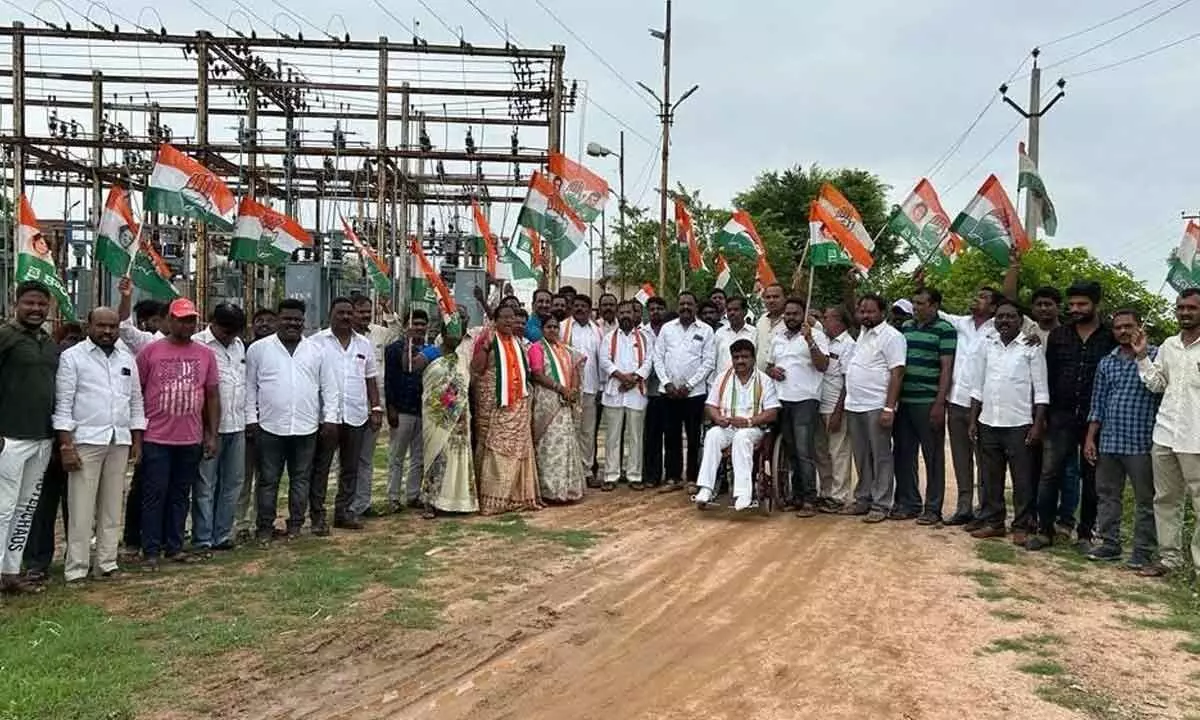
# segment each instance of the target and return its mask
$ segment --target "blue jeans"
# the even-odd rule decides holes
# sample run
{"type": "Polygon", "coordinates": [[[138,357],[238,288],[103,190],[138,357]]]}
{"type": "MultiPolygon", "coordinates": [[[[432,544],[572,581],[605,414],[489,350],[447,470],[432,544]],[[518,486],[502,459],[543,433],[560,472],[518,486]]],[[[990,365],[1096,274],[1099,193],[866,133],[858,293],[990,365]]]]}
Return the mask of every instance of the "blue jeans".
{"type": "Polygon", "coordinates": [[[1079,507],[1081,491],[1081,480],[1079,455],[1077,453],[1070,456],[1065,467],[1058,512],[1059,521],[1066,525],[1075,526],[1075,510],[1079,507]]]}
{"type": "Polygon", "coordinates": [[[245,465],[245,432],[233,432],[219,434],[216,457],[202,460],[194,486],[192,504],[192,545],[196,548],[210,548],[231,541],[236,507],[244,479],[245,465]]]}
{"type": "Polygon", "coordinates": [[[145,558],[157,558],[163,550],[168,557],[182,552],[184,529],[188,513],[190,491],[196,480],[203,450],[201,445],[167,445],[144,441],[142,461],[141,546],[145,558]]]}

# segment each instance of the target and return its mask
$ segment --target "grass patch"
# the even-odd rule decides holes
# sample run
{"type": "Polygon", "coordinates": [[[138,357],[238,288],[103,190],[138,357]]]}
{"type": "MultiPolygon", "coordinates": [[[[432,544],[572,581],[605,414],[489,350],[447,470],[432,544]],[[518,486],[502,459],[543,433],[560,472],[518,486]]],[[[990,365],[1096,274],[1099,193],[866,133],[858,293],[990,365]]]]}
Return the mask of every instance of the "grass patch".
{"type": "Polygon", "coordinates": [[[1050,677],[1062,675],[1066,673],[1066,669],[1058,663],[1052,660],[1041,660],[1023,664],[1018,666],[1018,670],[1027,674],[1050,677]]]}
{"type": "Polygon", "coordinates": [[[1189,641],[1183,641],[1176,645],[1176,648],[1188,653],[1196,655],[1200,655],[1200,641],[1193,640],[1189,641]]]}
{"type": "Polygon", "coordinates": [[[564,546],[573,550],[582,550],[592,547],[598,539],[595,533],[579,530],[556,530],[542,529],[529,525],[522,515],[503,515],[496,520],[469,524],[469,528],[475,531],[507,538],[511,540],[536,539],[564,546]]]}
{"type": "Polygon", "coordinates": [[[1083,713],[1099,720],[1108,720],[1117,718],[1116,712],[1107,698],[1072,684],[1065,678],[1060,678],[1054,682],[1044,684],[1038,687],[1035,692],[1041,699],[1071,710],[1083,713]]]}
{"type": "Polygon", "coordinates": [[[1019,561],[1016,546],[1003,540],[986,540],[975,544],[975,553],[977,558],[986,562],[1000,564],[1015,564],[1019,561]]]}
{"type": "Polygon", "coordinates": [[[963,572],[963,575],[970,578],[982,587],[987,588],[991,588],[998,587],[1003,577],[999,573],[986,570],[972,570],[963,572]]]}
{"type": "Polygon", "coordinates": [[[442,622],[440,611],[442,607],[442,603],[423,598],[415,597],[403,600],[399,607],[385,614],[385,618],[406,629],[423,630],[429,630],[436,629],[442,622]]]}
{"type": "Polygon", "coordinates": [[[1034,635],[1030,634],[1014,638],[1001,638],[994,640],[984,648],[984,652],[991,653],[1011,652],[1020,653],[1027,653],[1048,654],[1047,646],[1061,642],[1062,638],[1050,634],[1034,635]]]}
{"type": "Polygon", "coordinates": [[[1027,618],[1024,613],[1001,609],[994,609],[989,611],[992,616],[1004,621],[1013,622],[1027,618]]]}

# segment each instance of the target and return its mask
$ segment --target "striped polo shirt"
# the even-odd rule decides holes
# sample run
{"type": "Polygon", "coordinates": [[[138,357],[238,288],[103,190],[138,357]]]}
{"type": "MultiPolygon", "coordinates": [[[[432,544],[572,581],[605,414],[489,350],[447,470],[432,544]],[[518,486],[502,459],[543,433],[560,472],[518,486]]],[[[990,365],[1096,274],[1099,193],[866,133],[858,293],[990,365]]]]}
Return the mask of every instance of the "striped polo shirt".
{"type": "Polygon", "coordinates": [[[941,372],[941,357],[953,357],[956,347],[957,331],[948,321],[938,318],[927,324],[921,326],[915,318],[905,322],[901,330],[907,342],[907,362],[901,390],[900,403],[927,404],[936,400],[941,372]]]}

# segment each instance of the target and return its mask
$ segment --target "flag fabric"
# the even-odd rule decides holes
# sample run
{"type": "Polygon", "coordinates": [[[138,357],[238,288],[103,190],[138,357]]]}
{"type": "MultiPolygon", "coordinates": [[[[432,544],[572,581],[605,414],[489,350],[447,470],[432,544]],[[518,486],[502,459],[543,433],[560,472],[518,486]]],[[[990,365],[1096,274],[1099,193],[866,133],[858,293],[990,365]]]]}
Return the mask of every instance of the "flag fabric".
{"type": "Polygon", "coordinates": [[[765,249],[758,235],[752,220],[747,212],[739,209],[735,210],[731,218],[717,235],[715,241],[716,247],[726,254],[755,258],[765,254],[765,249]]]}
{"type": "Polygon", "coordinates": [[[483,239],[486,273],[492,277],[496,277],[497,271],[497,257],[496,240],[490,229],[490,225],[477,200],[472,198],[472,207],[475,225],[477,231],[483,239]]]}
{"type": "Polygon", "coordinates": [[[549,173],[561,182],[561,196],[584,223],[591,224],[601,213],[607,201],[609,189],[606,181],[583,166],[570,160],[560,153],[550,152],[548,162],[549,173]]]}
{"type": "Polygon", "coordinates": [[[991,174],[985,181],[975,196],[953,222],[950,229],[964,239],[967,243],[980,249],[998,263],[1007,266],[1010,259],[1010,249],[1014,246],[1023,252],[1029,249],[1030,244],[1016,212],[1007,195],[996,176],[991,174]]]}
{"type": "Polygon", "coordinates": [[[716,272],[715,287],[726,291],[727,293],[732,280],[732,274],[728,264],[723,254],[717,253],[715,264],[716,272]]]}
{"type": "Polygon", "coordinates": [[[297,221],[286,215],[271,209],[246,195],[240,202],[230,250],[230,259],[248,263],[272,266],[281,266],[288,262],[296,250],[302,247],[312,247],[312,238],[297,221]]]}
{"type": "Polygon", "coordinates": [[[507,266],[510,275],[509,279],[516,280],[531,279],[536,280],[540,278],[542,274],[540,269],[531,266],[516,252],[512,248],[505,246],[503,250],[504,255],[503,260],[503,264],[507,266]]]}
{"type": "Polygon", "coordinates": [[[234,230],[233,216],[236,204],[234,196],[223,182],[213,173],[196,161],[180,152],[168,144],[162,144],[159,149],[144,200],[144,210],[161,212],[168,215],[189,217],[211,224],[224,230],[234,230]]]}
{"type": "Polygon", "coordinates": [[[162,300],[172,300],[181,296],[171,281],[172,272],[166,262],[150,243],[144,237],[140,243],[140,251],[135,254],[132,266],[129,271],[131,280],[134,286],[145,292],[154,298],[162,300]]]}
{"type": "Polygon", "coordinates": [[[1173,251],[1169,261],[1167,282],[1175,289],[1180,292],[1187,288],[1200,286],[1200,227],[1193,221],[1189,221],[1182,239],[1177,249],[1173,251]]]}
{"type": "Polygon", "coordinates": [[[894,210],[888,221],[888,229],[892,233],[903,238],[921,262],[922,266],[939,275],[946,275],[954,258],[961,250],[963,240],[950,230],[951,222],[930,182],[922,178],[902,205],[894,210]]]}
{"type": "Polygon", "coordinates": [[[362,258],[373,287],[378,294],[391,296],[392,284],[388,267],[378,256],[375,251],[364,243],[342,216],[341,221],[345,236],[351,240],[362,258]]]}
{"type": "Polygon", "coordinates": [[[829,228],[836,223],[821,207],[815,199],[810,205],[809,222],[809,235],[808,258],[810,267],[851,266],[853,263],[829,228]]]}
{"type": "Polygon", "coordinates": [[[74,308],[65,285],[59,276],[50,248],[40,230],[37,219],[26,197],[22,194],[19,200],[16,228],[16,279],[18,283],[26,281],[38,281],[47,287],[56,301],[60,315],[69,322],[76,319],[74,308]]]}
{"type": "Polygon", "coordinates": [[[681,197],[675,197],[674,206],[678,248],[682,259],[686,254],[688,267],[692,271],[707,270],[694,231],[692,219],[681,197]]]}
{"type": "Polygon", "coordinates": [[[128,191],[119,186],[112,186],[108,194],[97,231],[96,243],[94,247],[94,261],[115,276],[124,277],[128,272],[135,253],[139,227],[133,217],[128,191]]]}
{"type": "Polygon", "coordinates": [[[1024,142],[1020,142],[1018,147],[1019,161],[1018,192],[1022,189],[1028,189],[1028,197],[1037,201],[1034,215],[1035,223],[1042,226],[1048,236],[1055,236],[1057,227],[1057,220],[1054,206],[1049,197],[1036,165],[1032,158],[1027,154],[1024,142]]]}
{"type": "Polygon", "coordinates": [[[415,236],[410,236],[409,247],[412,256],[410,264],[410,299],[415,302],[436,304],[444,318],[456,314],[456,305],[450,292],[444,281],[431,264],[415,236]]]}
{"type": "Polygon", "coordinates": [[[861,273],[866,274],[873,265],[873,253],[874,240],[864,227],[861,216],[855,207],[831,184],[825,183],[821,188],[816,203],[817,214],[828,232],[834,238],[861,273]]]}
{"type": "Polygon", "coordinates": [[[649,299],[655,296],[656,291],[653,285],[647,282],[642,285],[633,298],[637,300],[643,305],[647,303],[649,299]]]}
{"type": "Polygon", "coordinates": [[[587,226],[577,213],[567,205],[552,181],[540,172],[534,172],[531,178],[527,196],[518,217],[518,224],[537,233],[545,239],[559,260],[565,260],[583,244],[586,236],[587,226]]]}
{"type": "Polygon", "coordinates": [[[756,281],[765,288],[778,282],[772,268],[769,263],[765,254],[759,256],[756,268],[756,281]]]}

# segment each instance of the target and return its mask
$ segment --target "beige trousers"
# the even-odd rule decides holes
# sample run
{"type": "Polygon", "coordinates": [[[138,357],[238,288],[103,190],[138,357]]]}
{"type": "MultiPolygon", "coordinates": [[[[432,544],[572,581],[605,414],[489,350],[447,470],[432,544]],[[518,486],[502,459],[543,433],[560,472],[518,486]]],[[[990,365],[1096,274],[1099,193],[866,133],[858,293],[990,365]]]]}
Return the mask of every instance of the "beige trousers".
{"type": "MultiPolygon", "coordinates": [[[[1177,453],[1164,446],[1155,444],[1152,449],[1154,491],[1154,512],[1160,557],[1164,565],[1175,568],[1183,567],[1182,548],[1182,535],[1185,498],[1190,495],[1194,507],[1200,507],[1200,454],[1177,453]]],[[[1191,540],[1190,552],[1194,563],[1200,562],[1200,524],[1198,524],[1191,540]]]]}
{"type": "Polygon", "coordinates": [[[852,448],[846,422],[844,418],[838,433],[831,433],[827,430],[831,415],[822,413],[815,437],[815,461],[819,476],[819,496],[831,498],[840,503],[847,503],[851,498],[851,487],[852,448]]]}
{"type": "Polygon", "coordinates": [[[595,462],[597,427],[598,416],[597,411],[597,394],[580,393],[580,414],[577,425],[577,438],[581,453],[584,476],[588,478],[592,478],[592,469],[595,462]]]}
{"type": "Polygon", "coordinates": [[[626,478],[630,483],[639,483],[643,482],[642,467],[642,442],[645,411],[626,408],[605,406],[603,409],[605,429],[605,457],[604,482],[616,484],[621,474],[622,457],[624,462],[626,478]],[[622,437],[624,444],[622,449],[622,437]]]}
{"type": "Polygon", "coordinates": [[[69,474],[68,504],[70,517],[65,565],[65,576],[68,581],[86,577],[90,568],[90,541],[94,534],[96,541],[96,573],[108,572],[117,569],[117,554],[121,531],[121,514],[123,505],[129,450],[130,446],[110,444],[106,446],[90,445],[77,445],[77,451],[82,462],[82,469],[69,474]]]}

